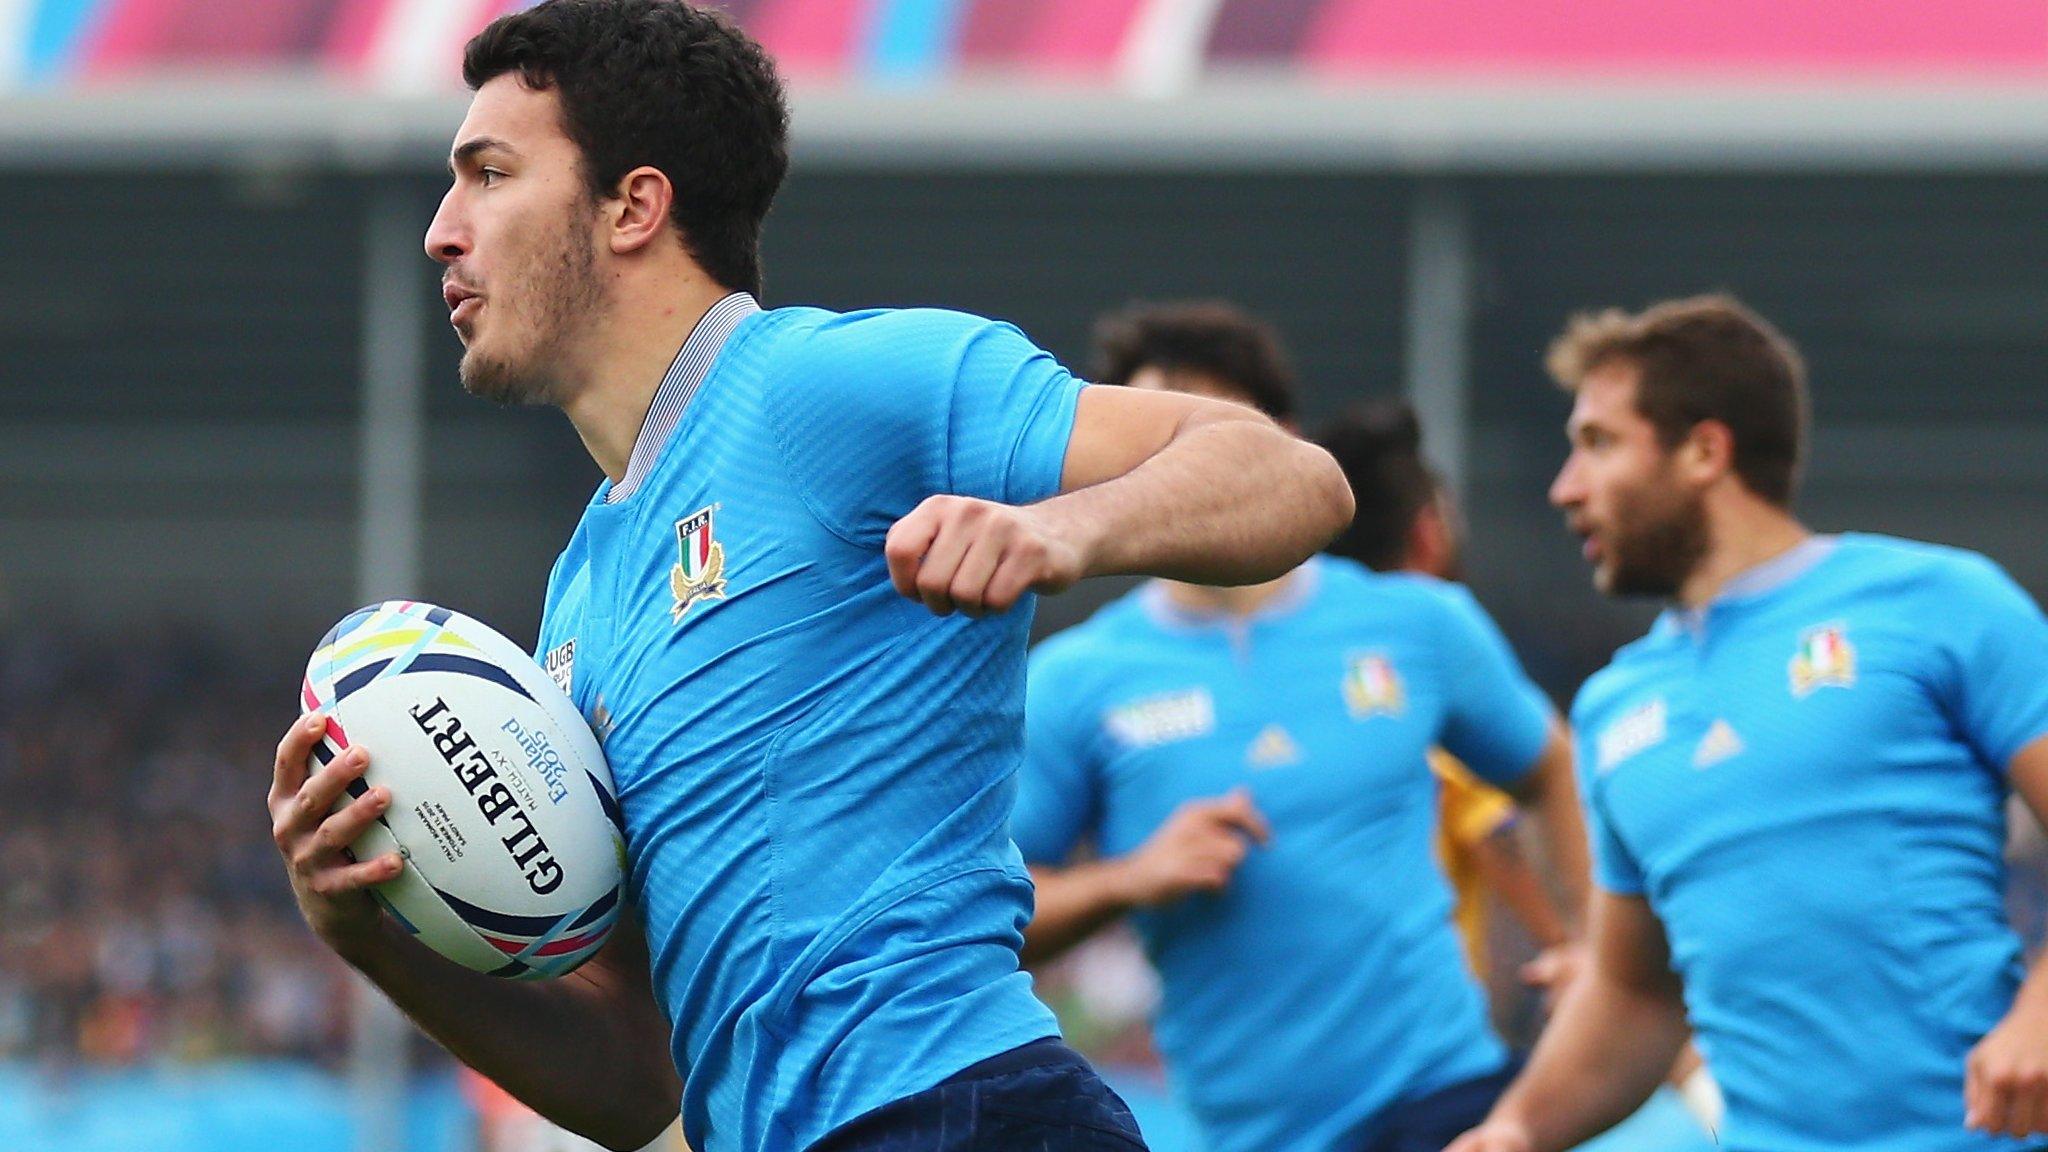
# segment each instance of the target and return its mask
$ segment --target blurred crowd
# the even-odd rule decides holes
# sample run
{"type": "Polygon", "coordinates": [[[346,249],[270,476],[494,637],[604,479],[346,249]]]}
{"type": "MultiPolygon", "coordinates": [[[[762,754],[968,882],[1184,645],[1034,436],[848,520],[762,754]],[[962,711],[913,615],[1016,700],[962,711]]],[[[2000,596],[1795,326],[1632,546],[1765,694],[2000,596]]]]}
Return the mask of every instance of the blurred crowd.
{"type": "Polygon", "coordinates": [[[295,912],[271,843],[262,799],[275,740],[293,711],[291,673],[233,658],[202,636],[169,634],[92,642],[55,632],[0,636],[0,1057],[112,1065],[264,1055],[335,1059],[346,1049],[346,974],[306,931],[295,912]]]}

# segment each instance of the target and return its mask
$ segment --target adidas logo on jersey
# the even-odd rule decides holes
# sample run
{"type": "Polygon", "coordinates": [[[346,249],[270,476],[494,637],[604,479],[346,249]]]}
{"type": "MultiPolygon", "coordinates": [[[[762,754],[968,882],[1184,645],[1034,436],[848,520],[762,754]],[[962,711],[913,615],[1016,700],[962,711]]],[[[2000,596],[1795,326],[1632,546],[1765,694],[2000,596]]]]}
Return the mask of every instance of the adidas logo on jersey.
{"type": "Polygon", "coordinates": [[[1746,746],[1730,724],[1724,719],[1717,718],[1710,727],[1696,749],[1693,758],[1693,767],[1703,769],[1718,764],[1743,752],[1746,746]]]}
{"type": "Polygon", "coordinates": [[[1280,725],[1274,724],[1266,727],[1248,748],[1246,759],[1252,767],[1266,769],[1280,767],[1298,762],[1302,755],[1299,746],[1280,725]]]}

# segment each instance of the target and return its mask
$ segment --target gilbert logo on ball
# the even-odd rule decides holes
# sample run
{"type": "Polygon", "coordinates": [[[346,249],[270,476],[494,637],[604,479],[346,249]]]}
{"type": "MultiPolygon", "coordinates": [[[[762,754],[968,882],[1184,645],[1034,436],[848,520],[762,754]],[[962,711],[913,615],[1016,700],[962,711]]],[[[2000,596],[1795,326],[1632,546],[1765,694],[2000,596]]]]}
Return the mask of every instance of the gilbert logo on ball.
{"type": "Polygon", "coordinates": [[[351,849],[359,859],[397,850],[407,863],[399,877],[372,892],[399,923],[439,953],[476,970],[508,978],[544,978],[564,974],[597,952],[617,921],[625,859],[623,824],[608,766],[585,720],[545,670],[510,640],[469,617],[422,602],[390,601],[356,610],[330,630],[309,661],[300,704],[329,715],[327,734],[313,755],[323,765],[357,742],[371,754],[368,771],[350,790],[354,796],[376,785],[390,789],[391,807],[351,849]]]}

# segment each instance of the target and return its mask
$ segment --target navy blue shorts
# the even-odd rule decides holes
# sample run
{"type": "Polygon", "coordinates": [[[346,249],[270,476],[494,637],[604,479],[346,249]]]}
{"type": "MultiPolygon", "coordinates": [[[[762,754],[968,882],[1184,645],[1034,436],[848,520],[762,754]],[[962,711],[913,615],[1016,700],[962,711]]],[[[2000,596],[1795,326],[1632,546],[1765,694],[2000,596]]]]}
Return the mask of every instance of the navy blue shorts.
{"type": "Polygon", "coordinates": [[[1142,1152],[1146,1148],[1130,1110],[1077,1053],[1057,1039],[1047,1037],[968,1067],[936,1086],[876,1109],[828,1135],[812,1152],[1142,1152]]]}
{"type": "Polygon", "coordinates": [[[1375,1124],[1376,1134],[1363,1147],[1360,1152],[1438,1152],[1459,1135],[1482,1122],[1517,1073],[1520,1062],[1511,1060],[1508,1065],[1496,1073],[1455,1084],[1420,1097],[1402,1101],[1389,1108],[1375,1124]]]}

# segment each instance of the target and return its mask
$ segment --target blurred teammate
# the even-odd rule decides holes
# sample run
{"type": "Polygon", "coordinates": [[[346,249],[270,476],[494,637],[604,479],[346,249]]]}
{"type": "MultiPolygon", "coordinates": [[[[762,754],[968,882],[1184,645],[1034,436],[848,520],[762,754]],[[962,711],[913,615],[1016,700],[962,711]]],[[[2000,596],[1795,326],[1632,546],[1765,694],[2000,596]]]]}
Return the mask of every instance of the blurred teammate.
{"type": "Polygon", "coordinates": [[[376,911],[363,890],[400,867],[395,856],[348,863],[341,851],[392,797],[374,788],[327,817],[361,757],[306,773],[318,721],[293,727],[278,751],[271,812],[301,907],[316,932],[462,1059],[550,1119],[615,1148],[643,1145],[680,1111],[699,1152],[1140,1147],[1126,1108],[1056,1036],[1016,960],[1031,887],[1006,830],[1022,736],[1023,651],[1033,596],[1099,572],[1150,571],[1224,583],[1271,578],[1315,551],[1349,516],[1349,493],[1330,459],[1243,408],[1181,396],[1085,387],[1010,327],[951,312],[761,311],[758,235],[787,163],[784,95],[768,59],[722,15],[667,0],[552,0],[494,22],[467,47],[463,73],[476,94],[451,149],[452,185],[426,235],[464,351],[463,384],[484,397],[562,407],[606,476],[551,576],[541,634],[545,661],[605,740],[628,830],[630,902],[639,922],[575,977],[540,985],[493,980],[438,959],[376,911]]]}
{"type": "MultiPolygon", "coordinates": [[[[1413,571],[1444,580],[1461,579],[1462,534],[1450,496],[1422,456],[1420,427],[1412,407],[1397,401],[1362,406],[1327,424],[1315,438],[1338,461],[1353,489],[1357,510],[1352,524],[1327,548],[1331,554],[1353,559],[1377,571],[1413,571]]],[[[1453,916],[1470,964],[1483,986],[1491,986],[1489,898],[1497,898],[1545,954],[1525,970],[1525,979],[1548,986],[1566,981],[1573,967],[1568,923],[1522,850],[1514,800],[1438,748],[1428,758],[1439,783],[1437,853],[1453,896],[1453,916]]]]}
{"type": "Polygon", "coordinates": [[[2023,1135],[2048,1128],[2048,984],[2025,973],[2001,903],[2003,800],[2016,787],[2038,815],[2048,800],[2048,621],[1997,566],[1973,553],[1875,536],[1811,534],[1790,511],[1807,427],[1804,372],[1793,346],[1754,313],[1723,296],[1577,318],[1551,350],[1550,371],[1576,397],[1568,429],[1573,450],[1551,489],[1607,594],[1667,597],[1674,606],[1584,686],[1574,710],[1598,879],[1588,961],[1517,1083],[1457,1152],[1567,1149],[1627,1114],[1651,1092],[1692,1023],[1728,1102],[1721,1143],[1734,1150],[2013,1148],[1991,1132],[2023,1135]]]}
{"type": "MultiPolygon", "coordinates": [[[[1484,776],[1518,790],[1533,807],[1574,888],[1584,886],[1585,846],[1566,742],[1548,704],[1525,678],[1493,625],[1463,589],[1420,575],[1374,573],[1350,561],[1320,556],[1269,584],[1232,589],[1154,582],[1039,647],[1032,660],[1027,698],[1026,768],[1012,830],[1039,884],[1037,910],[1025,933],[1027,958],[1046,958],[1129,912],[1164,984],[1156,1034],[1170,1074],[1214,1152],[1436,1149],[1482,1113],[1505,1082],[1508,1054],[1488,1026],[1484,998],[1462,960],[1443,877],[1431,854],[1437,789],[1426,760],[1432,746],[1449,746],[1484,776]],[[1083,840],[1100,858],[1074,861],[1083,840]]],[[[1103,325],[1104,378],[1143,393],[1194,393],[1256,406],[1283,422],[1292,416],[1288,378],[1270,331],[1223,305],[1135,310],[1103,325]]]]}
{"type": "MultiPolygon", "coordinates": [[[[1438,850],[1454,895],[1454,918],[1482,984],[1489,980],[1486,909],[1489,895],[1497,898],[1542,950],[1519,974],[1524,984],[1540,989],[1547,1012],[1582,965],[1584,949],[1570,943],[1566,923],[1521,850],[1512,798],[1476,778],[1443,750],[1433,750],[1430,761],[1440,780],[1438,850]]],[[[1412,570],[1455,580],[1461,573],[1462,536],[1457,514],[1440,480],[1422,458],[1420,427],[1410,406],[1389,401],[1355,410],[1322,429],[1315,439],[1336,458],[1352,486],[1359,510],[1352,523],[1328,548],[1332,553],[1350,556],[1377,570],[1412,570]]],[[[1699,1131],[1717,1132],[1724,1112],[1720,1094],[1694,1047],[1687,1043],[1665,1076],[1698,1129],[1672,1115],[1663,1123],[1647,1108],[1627,1135],[1637,1152],[1658,1148],[1690,1148],[1700,1145],[1699,1131]]]]}

